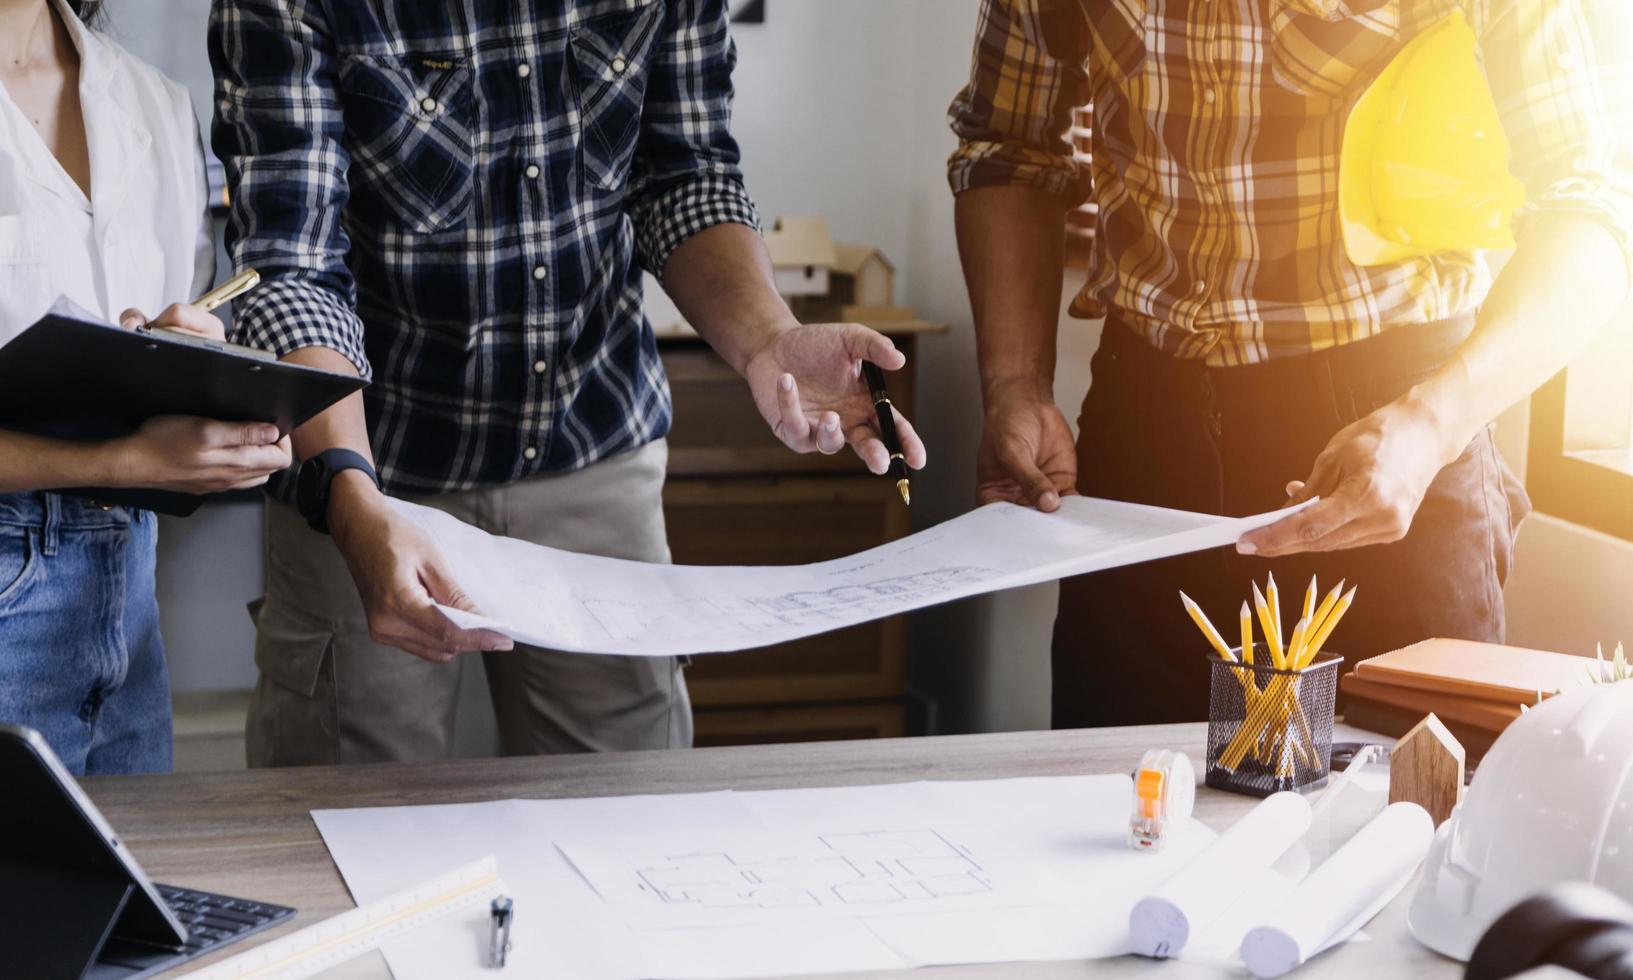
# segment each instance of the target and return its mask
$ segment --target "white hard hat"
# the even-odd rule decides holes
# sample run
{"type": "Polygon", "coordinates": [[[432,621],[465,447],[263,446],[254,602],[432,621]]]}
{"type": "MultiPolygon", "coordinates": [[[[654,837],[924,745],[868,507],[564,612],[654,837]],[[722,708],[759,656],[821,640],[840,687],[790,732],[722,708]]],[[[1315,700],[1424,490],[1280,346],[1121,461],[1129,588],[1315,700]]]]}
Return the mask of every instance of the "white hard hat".
{"type": "Polygon", "coordinates": [[[1633,901],[1633,682],[1623,682],[1572,690],[1529,710],[1505,730],[1480,764],[1465,799],[1437,834],[1408,913],[1412,935],[1433,950],[1466,961],[1485,930],[1509,907],[1560,881],[1586,881],[1633,901]]]}

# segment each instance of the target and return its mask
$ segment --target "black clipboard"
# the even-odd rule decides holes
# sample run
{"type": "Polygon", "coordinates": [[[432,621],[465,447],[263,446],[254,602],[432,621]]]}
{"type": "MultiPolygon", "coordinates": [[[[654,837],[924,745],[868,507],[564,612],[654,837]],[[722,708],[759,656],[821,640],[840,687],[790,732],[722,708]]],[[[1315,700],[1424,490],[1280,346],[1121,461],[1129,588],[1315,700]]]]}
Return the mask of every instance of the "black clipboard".
{"type": "MultiPolygon", "coordinates": [[[[149,418],[165,415],[190,415],[226,421],[272,423],[286,434],[367,383],[361,378],[278,361],[263,352],[182,334],[135,332],[97,321],[62,304],[0,348],[0,428],[65,439],[104,440],[130,434],[149,418]]],[[[157,490],[77,488],[59,492],[108,504],[143,508],[180,517],[193,513],[205,497],[157,490]]]]}

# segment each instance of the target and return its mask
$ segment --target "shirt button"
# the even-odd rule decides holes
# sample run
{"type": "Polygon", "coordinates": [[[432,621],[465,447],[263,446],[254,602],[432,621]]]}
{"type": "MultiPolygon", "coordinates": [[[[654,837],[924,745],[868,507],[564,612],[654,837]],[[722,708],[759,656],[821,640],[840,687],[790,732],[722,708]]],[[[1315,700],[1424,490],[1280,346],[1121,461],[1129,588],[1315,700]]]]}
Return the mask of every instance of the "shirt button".
{"type": "Polygon", "coordinates": [[[434,98],[427,96],[420,101],[420,106],[425,113],[434,113],[438,107],[438,103],[434,98]]]}
{"type": "Polygon", "coordinates": [[[1193,286],[1193,292],[1198,295],[1205,293],[1207,289],[1207,283],[1202,280],[1197,280],[1193,286]]]}
{"type": "Polygon", "coordinates": [[[1203,99],[1205,103],[1210,104],[1215,103],[1217,96],[1215,91],[1212,88],[1203,90],[1203,99]]]}
{"type": "Polygon", "coordinates": [[[534,267],[532,271],[533,278],[537,281],[542,281],[547,277],[548,271],[544,265],[534,267]]]}
{"type": "Polygon", "coordinates": [[[531,461],[536,459],[538,455],[538,450],[534,446],[529,446],[524,449],[523,453],[524,459],[531,461]]]}
{"type": "Polygon", "coordinates": [[[628,65],[626,60],[621,57],[615,57],[611,64],[613,72],[620,75],[624,74],[627,69],[628,65]]]}
{"type": "Polygon", "coordinates": [[[519,63],[516,70],[519,77],[526,78],[530,76],[531,72],[531,68],[529,64],[525,63],[519,63]]]}
{"type": "Polygon", "coordinates": [[[530,179],[536,179],[540,176],[541,172],[540,168],[535,164],[531,164],[526,167],[525,172],[526,177],[530,179]]]}
{"type": "Polygon", "coordinates": [[[534,373],[541,375],[547,372],[548,367],[547,360],[541,359],[534,362],[533,367],[534,373]]]}

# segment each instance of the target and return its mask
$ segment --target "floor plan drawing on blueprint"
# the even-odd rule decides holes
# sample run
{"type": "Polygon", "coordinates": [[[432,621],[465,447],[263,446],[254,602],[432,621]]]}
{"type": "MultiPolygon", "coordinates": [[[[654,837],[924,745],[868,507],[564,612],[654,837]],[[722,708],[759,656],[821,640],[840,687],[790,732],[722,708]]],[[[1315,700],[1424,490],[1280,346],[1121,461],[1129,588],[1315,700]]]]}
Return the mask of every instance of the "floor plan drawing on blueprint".
{"type": "Polygon", "coordinates": [[[797,855],[729,850],[680,853],[635,869],[639,887],[664,905],[691,903],[709,907],[756,908],[809,907],[834,904],[860,906],[918,902],[935,898],[990,892],[994,886],[979,861],[962,847],[933,830],[825,835],[818,838],[823,850],[797,855]]]}
{"type": "Polygon", "coordinates": [[[662,633],[669,636],[718,636],[727,630],[751,633],[789,628],[842,626],[854,621],[890,614],[904,602],[930,598],[959,586],[978,583],[1002,574],[996,570],[971,566],[955,566],[906,575],[891,576],[818,591],[806,590],[741,598],[714,597],[663,602],[634,603],[607,599],[586,599],[583,606],[612,638],[624,640],[662,633]]]}
{"type": "Polygon", "coordinates": [[[618,843],[558,841],[560,851],[609,904],[619,907],[633,928],[668,928],[722,923],[864,916],[894,913],[929,912],[1020,902],[1018,888],[1032,883],[1034,875],[1001,868],[958,830],[926,828],[830,833],[779,833],[717,841],[686,839],[618,843]]]}

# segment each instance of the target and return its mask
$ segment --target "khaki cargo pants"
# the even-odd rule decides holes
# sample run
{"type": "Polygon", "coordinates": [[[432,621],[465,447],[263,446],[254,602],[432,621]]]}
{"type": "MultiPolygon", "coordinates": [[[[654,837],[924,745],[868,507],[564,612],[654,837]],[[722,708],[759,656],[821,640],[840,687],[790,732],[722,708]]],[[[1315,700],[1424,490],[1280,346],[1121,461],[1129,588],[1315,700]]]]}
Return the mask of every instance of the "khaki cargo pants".
{"type": "MultiPolygon", "coordinates": [[[[266,516],[267,595],[254,611],[257,624],[255,659],[260,672],[247,723],[247,753],[250,766],[434,760],[450,755],[460,674],[460,663],[434,664],[371,640],[356,589],[332,540],[311,530],[291,506],[271,501],[266,516]]],[[[514,755],[690,747],[692,739],[691,711],[680,664],[676,659],[570,654],[518,645],[514,651],[481,654],[505,754],[514,755]]],[[[653,562],[669,562],[661,500],[668,446],[660,441],[569,474],[538,478],[500,487],[416,499],[493,533],[578,552],[653,562]]]]}

